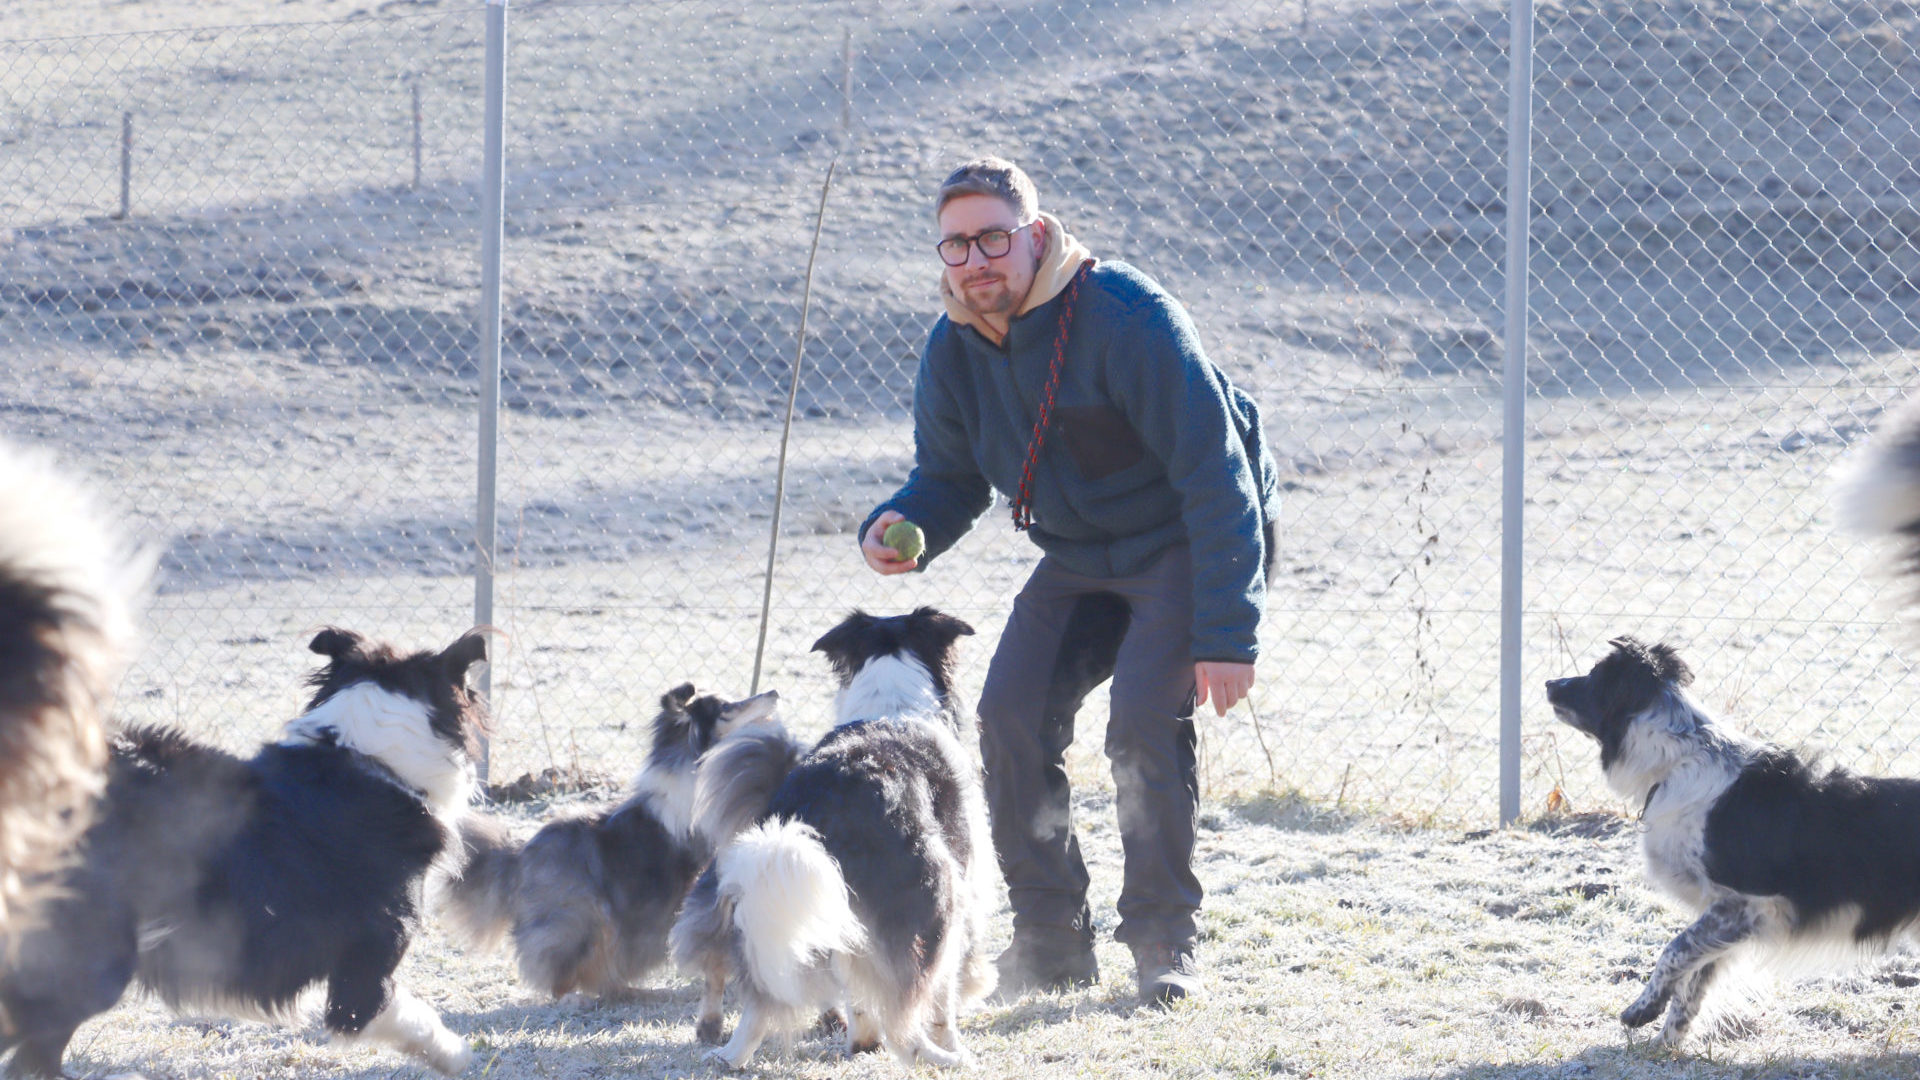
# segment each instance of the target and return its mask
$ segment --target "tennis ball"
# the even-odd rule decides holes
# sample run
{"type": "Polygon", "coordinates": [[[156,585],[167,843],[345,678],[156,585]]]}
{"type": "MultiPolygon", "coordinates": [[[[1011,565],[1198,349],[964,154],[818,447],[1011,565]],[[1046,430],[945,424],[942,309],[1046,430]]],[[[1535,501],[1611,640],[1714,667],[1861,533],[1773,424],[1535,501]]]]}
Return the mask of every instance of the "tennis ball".
{"type": "Polygon", "coordinates": [[[901,561],[915,560],[925,551],[925,538],[922,529],[914,523],[902,520],[894,523],[887,528],[883,535],[883,543],[897,552],[901,561]]]}

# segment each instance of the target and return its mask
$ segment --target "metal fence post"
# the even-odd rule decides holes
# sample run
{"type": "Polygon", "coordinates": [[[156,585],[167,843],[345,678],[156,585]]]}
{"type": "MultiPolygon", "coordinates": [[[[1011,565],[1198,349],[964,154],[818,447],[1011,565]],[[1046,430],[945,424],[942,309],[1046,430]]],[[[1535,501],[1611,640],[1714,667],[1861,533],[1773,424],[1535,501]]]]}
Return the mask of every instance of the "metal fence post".
{"type": "MultiPolygon", "coordinates": [[[[482,291],[478,323],[481,356],[474,622],[483,626],[492,624],[497,532],[497,453],[500,389],[501,313],[501,271],[504,224],[504,96],[507,0],[487,0],[485,100],[483,153],[481,242],[482,291]]],[[[491,699],[491,663],[480,675],[478,690],[484,699],[491,699]]],[[[490,762],[490,746],[483,741],[479,769],[480,781],[486,783],[490,762]]]]}
{"type": "Polygon", "coordinates": [[[117,219],[124,220],[130,217],[130,187],[133,139],[133,113],[125,110],[122,114],[120,155],[120,180],[118,212],[113,217],[117,219]]]}
{"type": "Polygon", "coordinates": [[[1525,462],[1531,157],[1530,153],[1533,10],[1532,0],[1511,0],[1508,174],[1506,200],[1507,237],[1503,433],[1503,490],[1500,689],[1500,824],[1511,824],[1521,813],[1521,722],[1520,712],[1523,581],[1523,495],[1525,462]]]}

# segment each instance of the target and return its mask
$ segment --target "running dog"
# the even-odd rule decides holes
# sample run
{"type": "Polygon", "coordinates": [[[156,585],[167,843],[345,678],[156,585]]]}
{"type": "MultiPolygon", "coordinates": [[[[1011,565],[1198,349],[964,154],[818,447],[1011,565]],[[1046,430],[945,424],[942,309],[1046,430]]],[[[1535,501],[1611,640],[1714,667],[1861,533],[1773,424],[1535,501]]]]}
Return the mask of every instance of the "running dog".
{"type": "Polygon", "coordinates": [[[478,947],[491,947],[510,936],[522,981],[557,998],[576,990],[603,998],[623,995],[666,959],[668,932],[691,883],[710,858],[708,846],[692,828],[695,766],[706,752],[745,727],[778,728],[773,716],[779,697],[773,690],[735,703],[714,695],[698,696],[690,683],[663,694],[653,725],[651,755],[624,800],[612,808],[549,821],[523,847],[511,839],[501,821],[473,816],[461,826],[467,864],[444,895],[444,912],[461,935],[478,947]]]}
{"type": "MultiPolygon", "coordinates": [[[[1700,1015],[1709,988],[1735,958],[1748,957],[1773,966],[1875,955],[1920,927],[1920,780],[1863,776],[1838,768],[1823,768],[1786,749],[1755,742],[1723,727],[1686,695],[1693,675],[1672,647],[1621,637],[1587,675],[1548,681],[1547,696],[1559,719],[1596,740],[1608,786],[1642,809],[1644,854],[1652,883],[1698,913],[1697,919],[1664,949],[1643,992],[1620,1016],[1627,1027],[1641,1027],[1666,1013],[1658,1039],[1668,1047],[1679,1047],[1700,1015]]],[[[1895,413],[1887,426],[1848,466],[1839,491],[1842,521],[1893,546],[1892,574],[1907,585],[1904,604],[1914,608],[1920,579],[1920,402],[1895,413]]]]}
{"type": "Polygon", "coordinates": [[[1699,914],[1663,951],[1643,992],[1620,1016],[1627,1027],[1641,1027],[1666,1013],[1659,1041],[1678,1048],[1699,1017],[1709,988],[1737,956],[1781,967],[1799,958],[1876,955],[1920,924],[1920,780],[1859,776],[1842,769],[1820,769],[1787,749],[1757,743],[1722,727],[1685,694],[1693,675],[1672,648],[1621,637],[1587,675],[1548,681],[1547,696],[1559,719],[1597,741],[1609,788],[1643,808],[1643,847],[1649,876],[1655,886],[1699,914]]]}
{"type": "Polygon", "coordinates": [[[59,1077],[66,1047],[79,1024],[113,1006],[134,981],[172,1006],[274,1018],[287,1016],[306,987],[326,983],[325,1026],[336,1035],[386,1044],[450,1076],[466,1066],[471,1053],[428,1006],[394,983],[394,972],[410,943],[428,870],[451,853],[474,786],[473,752],[484,725],[483,707],[464,685],[467,670],[486,656],[485,639],[471,632],[441,651],[405,654],[331,627],[312,638],[311,650],[326,657],[306,711],[286,726],[282,738],[244,760],[165,728],[132,728],[113,740],[101,806],[39,923],[0,946],[0,1004],[11,1024],[0,1037],[0,1051],[12,1050],[9,1076],[59,1077]]]}
{"type": "MultiPolygon", "coordinates": [[[[961,716],[953,701],[954,643],[974,631],[965,622],[927,607],[906,615],[882,619],[856,611],[813,644],[826,656],[839,682],[835,727],[789,769],[780,760],[790,751],[773,740],[741,744],[723,774],[734,777],[723,792],[696,798],[696,815],[721,836],[748,821],[719,851],[691,894],[671,935],[675,959],[683,969],[710,978],[699,1026],[702,1038],[717,1038],[720,1024],[714,974],[733,972],[743,1011],[732,1039],[709,1055],[730,1068],[744,1066],[767,1036],[825,1008],[843,1004],[850,1051],[885,1046],[901,1061],[956,1066],[967,1060],[956,1029],[961,1009],[992,991],[994,971],[986,954],[985,921],[991,909],[997,874],[977,772],[960,745],[961,716]],[[742,759],[756,756],[775,763],[771,768],[748,768],[742,759]]],[[[706,787],[707,763],[696,786],[706,787]]]]}

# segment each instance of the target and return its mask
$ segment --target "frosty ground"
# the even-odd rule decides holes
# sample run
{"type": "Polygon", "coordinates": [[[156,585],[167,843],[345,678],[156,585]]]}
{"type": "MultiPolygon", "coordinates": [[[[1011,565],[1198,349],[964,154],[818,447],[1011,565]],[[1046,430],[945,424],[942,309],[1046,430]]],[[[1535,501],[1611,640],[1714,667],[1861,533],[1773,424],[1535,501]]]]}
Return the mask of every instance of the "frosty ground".
{"type": "MultiPolygon", "coordinates": [[[[1102,942],[1103,983],[1091,990],[986,1004],[967,1019],[962,1033],[978,1060],[968,1075],[1003,1077],[1286,1077],[1523,1080],[1569,1078],[1908,1077],[1920,1066],[1920,1038],[1913,1021],[1920,964],[1902,957],[1841,977],[1779,987],[1761,994],[1740,1035],[1671,1057],[1621,1028],[1614,1017],[1636,994],[1656,952],[1685,919],[1657,902],[1638,881],[1633,822],[1610,814],[1581,815],[1503,831],[1405,828],[1284,799],[1255,798],[1214,804],[1204,817],[1198,866],[1210,893],[1203,946],[1210,994],[1165,1014],[1136,1005],[1125,950],[1102,942]]],[[[691,1039],[697,987],[670,975],[633,1002],[545,1001],[518,986],[504,957],[465,955],[433,932],[417,943],[401,976],[479,1050],[472,1075],[507,1080],[716,1075],[691,1039]]],[[[249,1023],[172,1020],[151,1003],[138,1001],[87,1024],[76,1038],[72,1069],[83,1077],[135,1070],[153,1078],[428,1076],[387,1053],[327,1045],[317,1022],[281,1029],[249,1023]]],[[[878,1055],[844,1061],[827,1039],[807,1035],[784,1058],[772,1044],[749,1075],[812,1077],[900,1076],[900,1066],[878,1055]]],[[[1111,804],[1096,794],[1076,806],[1094,878],[1093,899],[1109,924],[1119,868],[1111,804]]],[[[544,808],[529,804],[516,813],[529,828],[544,808]]]]}

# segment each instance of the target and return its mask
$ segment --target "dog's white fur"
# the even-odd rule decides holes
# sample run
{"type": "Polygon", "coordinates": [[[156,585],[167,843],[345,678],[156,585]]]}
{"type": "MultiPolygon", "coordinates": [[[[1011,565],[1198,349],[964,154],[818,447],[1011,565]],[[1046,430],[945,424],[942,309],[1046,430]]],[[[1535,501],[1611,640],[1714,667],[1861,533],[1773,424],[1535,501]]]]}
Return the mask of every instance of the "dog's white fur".
{"type": "Polygon", "coordinates": [[[453,748],[432,730],[427,705],[412,698],[386,689],[371,681],[350,686],[287,725],[286,742],[319,742],[331,737],[343,746],[382,763],[401,782],[421,793],[435,814],[445,821],[456,821],[471,803],[475,784],[474,765],[464,752],[453,748]]]}
{"type": "Polygon", "coordinates": [[[724,885],[738,890],[734,919],[753,969],[771,994],[798,1009],[818,992],[806,975],[822,957],[859,950],[865,946],[865,933],[851,907],[848,889],[838,865],[821,844],[816,831],[798,821],[772,820],[752,827],[736,837],[716,858],[716,869],[724,885]]]}
{"type": "Polygon", "coordinates": [[[662,826],[674,837],[683,841],[692,837],[692,819],[694,795],[694,776],[690,773],[650,765],[637,775],[630,786],[630,795],[640,797],[662,826]]]}
{"type": "Polygon", "coordinates": [[[876,658],[868,662],[853,680],[835,696],[836,726],[866,720],[936,716],[942,707],[934,686],[931,674],[918,658],[903,653],[876,658]]]}
{"type": "Polygon", "coordinates": [[[35,590],[44,598],[13,614],[26,619],[54,618],[37,631],[42,657],[18,656],[4,675],[37,687],[17,711],[0,717],[0,933],[47,899],[47,888],[29,882],[46,880],[90,822],[90,808],[103,786],[107,749],[105,734],[112,693],[135,646],[134,612],[144,597],[155,561],[154,552],[135,552],[96,505],[88,489],[44,454],[0,442],[0,580],[35,590]]]}
{"type": "Polygon", "coordinates": [[[1657,887],[1698,912],[1719,898],[1704,869],[1706,813],[1732,783],[1757,746],[1749,740],[1724,730],[1679,688],[1670,688],[1661,701],[1632,720],[1621,757],[1605,774],[1613,791],[1643,808],[1643,848],[1648,876],[1657,887]]]}
{"type": "Polygon", "coordinates": [[[445,1075],[452,1076],[462,1072],[472,1060],[473,1052],[466,1042],[445,1027],[435,1010],[397,984],[388,1003],[366,1026],[355,1040],[385,1045],[424,1062],[445,1075]]]}

